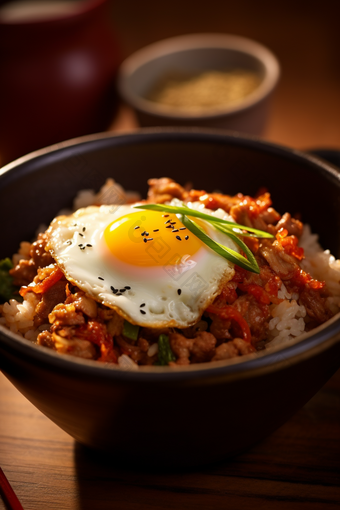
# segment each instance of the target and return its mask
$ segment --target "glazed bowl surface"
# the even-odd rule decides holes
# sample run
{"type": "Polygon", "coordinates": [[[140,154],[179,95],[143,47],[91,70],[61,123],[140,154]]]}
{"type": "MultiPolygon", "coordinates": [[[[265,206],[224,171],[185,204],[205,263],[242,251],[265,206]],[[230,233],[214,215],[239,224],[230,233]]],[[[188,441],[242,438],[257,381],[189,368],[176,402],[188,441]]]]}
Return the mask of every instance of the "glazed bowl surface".
{"type": "MultiPolygon", "coordinates": [[[[200,364],[177,370],[166,367],[152,367],[134,371],[125,371],[117,367],[61,355],[22,339],[0,326],[0,369],[22,394],[55,423],[81,443],[107,452],[123,462],[174,469],[217,461],[245,450],[268,435],[285,422],[316,393],[340,365],[340,320],[336,317],[326,326],[318,329],[302,340],[279,350],[237,361],[200,364]]],[[[24,157],[0,169],[0,209],[2,220],[2,242],[0,246],[0,259],[17,251],[20,241],[32,239],[40,223],[49,223],[62,207],[70,207],[78,189],[99,189],[108,177],[112,177],[127,189],[135,189],[146,195],[148,178],[169,176],[183,184],[190,181],[196,189],[219,190],[229,194],[243,193],[253,195],[264,186],[271,192],[275,208],[281,213],[288,211],[299,214],[320,236],[320,243],[336,256],[340,257],[340,236],[334,234],[340,231],[340,177],[335,167],[313,156],[254,139],[212,130],[168,129],[146,129],[133,134],[123,135],[100,134],[63,143],[24,157]]]]}
{"type": "MultiPolygon", "coordinates": [[[[222,128],[259,136],[264,132],[270,111],[271,98],[280,77],[280,65],[274,54],[267,48],[258,42],[235,35],[212,33],[188,34],[159,41],[141,49],[128,57],[121,65],[118,72],[118,88],[121,96],[134,110],[141,126],[192,126],[222,128]],[[259,79],[259,84],[247,95],[235,102],[226,103],[222,106],[203,109],[199,111],[184,110],[150,99],[150,93],[157,84],[175,79],[192,79],[205,73],[218,72],[231,72],[239,69],[255,74],[259,79]]],[[[200,93],[200,97],[206,97],[213,88],[216,95],[223,94],[222,84],[217,90],[211,80],[200,93]]],[[[229,83],[223,87],[238,87],[229,83]]]]}

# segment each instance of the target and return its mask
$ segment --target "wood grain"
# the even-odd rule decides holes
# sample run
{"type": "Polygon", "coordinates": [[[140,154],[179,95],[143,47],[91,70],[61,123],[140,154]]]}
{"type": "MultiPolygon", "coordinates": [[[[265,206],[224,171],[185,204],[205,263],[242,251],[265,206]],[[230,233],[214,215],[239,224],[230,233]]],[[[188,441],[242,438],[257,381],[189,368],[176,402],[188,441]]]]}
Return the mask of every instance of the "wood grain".
{"type": "MultiPolygon", "coordinates": [[[[179,473],[145,472],[125,469],[115,464],[115,460],[93,452],[77,444],[68,436],[33,407],[4,377],[0,374],[0,464],[25,510],[91,510],[105,510],[116,508],[124,510],[169,509],[209,509],[240,508],[247,510],[255,507],[263,509],[309,509],[334,510],[340,507],[340,371],[338,371],[319,393],[287,423],[264,441],[235,459],[194,471],[179,473]]],[[[223,430],[219,430],[217,425],[216,431],[223,439],[223,430]]],[[[136,426],[136,436],[133,440],[140,440],[136,426]]],[[[0,510],[6,508],[0,499],[0,510]]]]}

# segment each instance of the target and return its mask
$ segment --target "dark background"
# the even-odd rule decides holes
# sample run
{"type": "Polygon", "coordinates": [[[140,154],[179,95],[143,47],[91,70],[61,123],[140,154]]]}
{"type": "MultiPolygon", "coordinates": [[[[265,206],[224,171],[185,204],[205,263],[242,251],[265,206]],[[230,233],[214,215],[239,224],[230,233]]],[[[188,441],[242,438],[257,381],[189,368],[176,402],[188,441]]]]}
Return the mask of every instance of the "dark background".
{"type": "MultiPolygon", "coordinates": [[[[149,44],[165,38],[192,33],[229,33],[253,39],[268,47],[277,57],[281,65],[281,78],[273,96],[270,119],[264,136],[267,140],[300,149],[323,148],[340,148],[340,20],[338,2],[333,0],[303,2],[299,0],[274,1],[264,0],[209,0],[205,1],[189,0],[109,0],[107,15],[120,47],[121,60],[135,51],[149,44]]],[[[123,107],[112,119],[109,129],[115,131],[131,131],[138,127],[132,112],[123,107]]],[[[57,139],[29,149],[33,150],[62,140],[57,139]]],[[[9,99],[0,94],[0,107],[9,99]]],[[[33,115],[29,129],[35,130],[33,115]]],[[[79,132],[71,137],[92,133],[79,132]]],[[[11,0],[0,0],[0,6],[11,0]]],[[[25,92],[25,79],[21,90],[25,92]]],[[[83,0],[85,4],[92,0],[83,0]]]]}
{"type": "MultiPolygon", "coordinates": [[[[200,2],[193,0],[173,0],[169,2],[150,0],[119,1],[113,0],[111,8],[112,22],[120,43],[123,56],[127,56],[138,49],[157,40],[187,33],[210,32],[218,32],[234,34],[254,39],[265,45],[274,52],[280,61],[282,73],[280,82],[273,99],[271,118],[265,135],[266,139],[301,149],[319,146],[340,148],[340,41],[339,4],[334,0],[304,2],[300,1],[238,0],[232,2],[228,0],[211,0],[200,2]]],[[[125,128],[131,124],[125,123],[125,128]]]]}

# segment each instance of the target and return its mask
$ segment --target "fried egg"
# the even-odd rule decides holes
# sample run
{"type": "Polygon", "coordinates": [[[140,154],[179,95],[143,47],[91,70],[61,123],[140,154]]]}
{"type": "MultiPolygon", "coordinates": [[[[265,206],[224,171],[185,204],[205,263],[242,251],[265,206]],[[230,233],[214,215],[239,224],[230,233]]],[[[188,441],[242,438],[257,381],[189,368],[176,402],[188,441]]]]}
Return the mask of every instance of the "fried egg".
{"type": "MultiPolygon", "coordinates": [[[[204,244],[182,224],[175,214],[169,214],[156,211],[136,209],[129,205],[104,205],[99,207],[93,206],[80,209],[69,216],[58,216],[51,224],[48,230],[49,238],[48,249],[65,275],[67,279],[97,301],[115,310],[132,324],[151,327],[189,327],[199,320],[203,312],[220,292],[224,284],[234,276],[234,265],[204,244]]],[[[229,237],[218,231],[204,220],[198,223],[212,239],[238,252],[238,248],[229,237]]],[[[189,207],[198,208],[203,212],[232,220],[224,211],[220,210],[214,212],[194,203],[189,207]]]]}

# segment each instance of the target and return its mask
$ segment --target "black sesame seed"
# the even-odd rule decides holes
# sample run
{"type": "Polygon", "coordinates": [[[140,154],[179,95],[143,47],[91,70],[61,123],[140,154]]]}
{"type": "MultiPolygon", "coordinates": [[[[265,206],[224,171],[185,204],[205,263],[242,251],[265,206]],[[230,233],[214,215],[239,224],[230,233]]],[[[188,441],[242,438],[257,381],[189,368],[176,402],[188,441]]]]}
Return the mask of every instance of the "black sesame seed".
{"type": "Polygon", "coordinates": [[[84,244],[81,244],[77,245],[81,248],[83,245],[84,244]]]}
{"type": "Polygon", "coordinates": [[[178,239],[180,242],[182,240],[180,236],[178,235],[177,234],[176,239],[178,239]]]}
{"type": "Polygon", "coordinates": [[[181,227],[180,230],[185,230],[187,228],[185,227],[181,227]]]}
{"type": "Polygon", "coordinates": [[[130,290],[132,288],[129,286],[125,286],[126,291],[127,290],[130,290]]]}
{"type": "Polygon", "coordinates": [[[160,230],[158,229],[154,229],[153,232],[158,232],[160,230]]]}
{"type": "Polygon", "coordinates": [[[85,250],[85,248],[87,247],[83,246],[82,245],[81,250],[85,250]]]}
{"type": "Polygon", "coordinates": [[[176,224],[176,221],[174,221],[169,223],[172,225],[176,224]]]}
{"type": "Polygon", "coordinates": [[[116,289],[112,286],[110,287],[113,293],[116,294],[118,291],[118,289],[116,289]]]}
{"type": "Polygon", "coordinates": [[[169,214],[164,214],[163,217],[169,217],[169,214]]]}
{"type": "Polygon", "coordinates": [[[178,289],[177,291],[178,295],[181,295],[181,291],[182,293],[181,289],[178,289]]]}
{"type": "Polygon", "coordinates": [[[144,241],[145,244],[147,241],[147,239],[146,238],[143,239],[144,241]]]}
{"type": "Polygon", "coordinates": [[[104,278],[103,277],[99,277],[97,278],[104,281],[104,278]]]}
{"type": "Polygon", "coordinates": [[[86,227],[83,227],[82,230],[84,233],[86,231],[86,227]]]}
{"type": "Polygon", "coordinates": [[[172,232],[178,232],[180,230],[176,229],[173,229],[172,232]]]}
{"type": "Polygon", "coordinates": [[[139,229],[141,227],[139,226],[135,226],[134,229],[139,229]]]}
{"type": "MultiPolygon", "coordinates": [[[[166,221],[165,224],[171,223],[170,222],[171,220],[170,219],[166,221]]],[[[167,216],[168,216],[168,215],[167,214],[167,216]]]]}
{"type": "Polygon", "coordinates": [[[87,247],[92,247],[92,245],[90,244],[86,244],[87,247]]]}
{"type": "Polygon", "coordinates": [[[146,303],[142,303],[140,306],[140,308],[145,307],[146,303]]]}
{"type": "Polygon", "coordinates": [[[119,289],[120,294],[121,293],[126,292],[126,288],[122,288],[124,289],[119,289]]]}
{"type": "Polygon", "coordinates": [[[149,232],[145,232],[145,235],[148,236],[149,236],[149,232]]]}
{"type": "Polygon", "coordinates": [[[185,235],[185,240],[188,240],[189,238],[188,234],[186,237],[185,235]]]}
{"type": "Polygon", "coordinates": [[[165,227],[167,228],[172,228],[172,224],[171,226],[170,224],[165,227]]]}
{"type": "Polygon", "coordinates": [[[117,295],[115,296],[119,296],[123,295],[119,292],[115,294],[117,295]]]}
{"type": "Polygon", "coordinates": [[[148,238],[147,241],[152,241],[154,239],[152,238],[148,238]]]}
{"type": "Polygon", "coordinates": [[[82,237],[84,237],[82,233],[80,233],[78,234],[82,237]]]}
{"type": "Polygon", "coordinates": [[[143,310],[140,310],[140,313],[145,314],[147,313],[143,310]]]}

